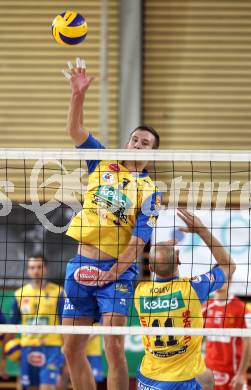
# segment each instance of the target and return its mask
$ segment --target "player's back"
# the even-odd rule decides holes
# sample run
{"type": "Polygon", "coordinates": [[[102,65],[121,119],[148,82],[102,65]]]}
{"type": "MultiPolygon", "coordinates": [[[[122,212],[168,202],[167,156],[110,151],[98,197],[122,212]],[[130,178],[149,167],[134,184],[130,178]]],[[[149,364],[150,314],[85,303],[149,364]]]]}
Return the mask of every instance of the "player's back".
{"type": "MultiPolygon", "coordinates": [[[[143,282],[138,285],[135,294],[135,305],[139,315],[142,326],[163,327],[203,327],[202,309],[200,301],[197,294],[188,278],[179,278],[168,281],[162,282],[143,282]]],[[[145,349],[145,355],[142,361],[140,371],[142,375],[155,380],[164,381],[179,381],[188,380],[194,378],[205,370],[204,360],[201,353],[201,347],[202,337],[198,336],[143,336],[143,342],[145,349]]]]}

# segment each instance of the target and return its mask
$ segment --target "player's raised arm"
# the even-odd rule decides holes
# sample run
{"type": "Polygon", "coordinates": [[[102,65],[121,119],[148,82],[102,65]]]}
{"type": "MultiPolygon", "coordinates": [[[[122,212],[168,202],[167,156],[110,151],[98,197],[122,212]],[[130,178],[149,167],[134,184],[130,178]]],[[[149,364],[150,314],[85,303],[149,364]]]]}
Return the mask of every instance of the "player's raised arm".
{"type": "Polygon", "coordinates": [[[67,131],[70,136],[76,145],[79,145],[86,141],[89,135],[88,131],[84,130],[83,115],[83,106],[85,98],[85,95],[90,85],[94,78],[87,75],[85,61],[78,58],[76,60],[76,64],[68,63],[69,71],[63,71],[65,78],[69,80],[71,88],[71,94],[68,114],[67,123],[67,131]]]}
{"type": "Polygon", "coordinates": [[[236,268],[236,265],[230,254],[227,252],[219,240],[215,238],[206,226],[202,222],[199,218],[191,213],[184,209],[179,209],[177,214],[185,223],[188,227],[181,227],[179,230],[190,233],[196,233],[199,235],[209,248],[218,264],[222,269],[227,279],[231,278],[232,275],[236,268]]]}

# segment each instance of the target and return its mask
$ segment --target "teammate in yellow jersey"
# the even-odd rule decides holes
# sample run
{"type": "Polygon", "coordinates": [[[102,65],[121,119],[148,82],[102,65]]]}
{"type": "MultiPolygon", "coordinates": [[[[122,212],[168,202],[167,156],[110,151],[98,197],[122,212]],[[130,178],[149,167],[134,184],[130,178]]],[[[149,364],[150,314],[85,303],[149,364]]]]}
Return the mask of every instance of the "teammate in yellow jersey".
{"type": "MultiPolygon", "coordinates": [[[[150,253],[150,270],[156,274],[153,281],[142,282],[138,284],[135,293],[135,304],[142,326],[151,327],[203,327],[202,305],[208,298],[209,294],[222,286],[225,281],[231,277],[235,269],[235,264],[231,257],[220,243],[203,224],[198,217],[194,216],[186,210],[179,209],[178,216],[188,225],[179,229],[184,232],[197,233],[210,249],[217,263],[208,273],[190,279],[179,276],[179,267],[180,263],[179,250],[174,247],[175,241],[161,242],[152,247],[150,253]]],[[[138,381],[138,389],[158,390],[198,390],[203,388],[199,382],[199,374],[202,382],[207,382],[204,377],[208,374],[201,351],[202,336],[144,336],[143,341],[145,352],[137,377],[138,381]]]]}
{"type": "MultiPolygon", "coordinates": [[[[27,272],[30,279],[29,283],[18,289],[15,293],[15,297],[13,305],[11,323],[27,325],[60,325],[64,303],[64,294],[62,289],[58,284],[51,283],[46,281],[47,269],[46,261],[42,254],[29,258],[27,272]]],[[[57,381],[64,359],[61,351],[62,341],[61,335],[57,334],[31,334],[23,333],[21,336],[21,344],[22,348],[21,357],[21,381],[22,387],[28,390],[55,390],[57,381]]]]}
{"type": "MultiPolygon", "coordinates": [[[[102,315],[102,324],[108,326],[121,326],[126,325],[134,293],[134,283],[137,276],[137,266],[134,260],[142,254],[145,245],[150,239],[152,231],[157,219],[160,205],[160,196],[146,169],[147,161],[107,161],[93,160],[87,162],[89,177],[88,186],[84,196],[83,210],[71,222],[67,234],[79,242],[78,255],[69,261],[67,268],[65,286],[67,298],[63,315],[63,325],[92,325],[98,313],[102,315]]],[[[64,73],[70,81],[71,95],[67,126],[68,133],[78,148],[105,148],[83,126],[83,108],[86,92],[93,79],[87,75],[84,61],[77,59],[76,65],[69,63],[69,71],[64,73]]],[[[95,382],[86,358],[82,354],[89,335],[65,335],[64,340],[64,349],[74,390],[95,389],[95,382]]],[[[108,363],[108,377],[107,381],[109,390],[128,390],[129,386],[128,370],[124,350],[124,336],[104,336],[105,350],[108,363]]],[[[127,145],[127,149],[155,149],[159,147],[159,135],[154,129],[148,126],[140,126],[132,132],[127,145]]]]}

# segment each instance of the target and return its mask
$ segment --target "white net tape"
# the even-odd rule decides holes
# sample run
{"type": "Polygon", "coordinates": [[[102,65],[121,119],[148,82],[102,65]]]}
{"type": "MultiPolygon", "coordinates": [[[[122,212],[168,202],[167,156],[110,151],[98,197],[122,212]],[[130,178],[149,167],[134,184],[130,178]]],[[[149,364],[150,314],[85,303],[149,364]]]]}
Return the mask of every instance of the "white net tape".
{"type": "Polygon", "coordinates": [[[128,327],[110,326],[74,326],[56,325],[52,326],[46,325],[12,325],[10,324],[6,325],[0,324],[0,333],[16,333],[39,334],[79,334],[102,335],[136,335],[163,336],[167,335],[176,336],[181,336],[185,335],[190,336],[215,336],[219,337],[223,336],[240,337],[251,337],[251,329],[229,328],[169,328],[161,327],[157,328],[133,326],[128,327]]]}

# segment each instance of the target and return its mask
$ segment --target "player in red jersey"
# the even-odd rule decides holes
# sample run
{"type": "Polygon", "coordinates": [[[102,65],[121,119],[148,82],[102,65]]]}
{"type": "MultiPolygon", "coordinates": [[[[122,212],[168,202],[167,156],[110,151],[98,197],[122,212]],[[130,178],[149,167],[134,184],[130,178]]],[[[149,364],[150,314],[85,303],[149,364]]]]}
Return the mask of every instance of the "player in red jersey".
{"type": "MultiPolygon", "coordinates": [[[[205,359],[207,367],[213,370],[216,390],[242,390],[247,389],[247,385],[245,376],[249,364],[250,348],[249,338],[222,336],[208,336],[206,339],[206,354],[205,359]]],[[[214,297],[207,302],[204,307],[205,327],[210,328],[245,328],[249,327],[250,320],[246,306],[244,302],[229,293],[229,283],[224,283],[223,287],[215,292],[214,297]]]]}

